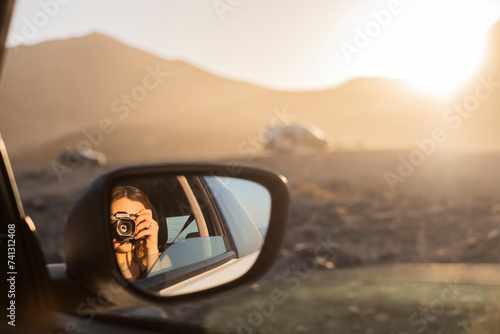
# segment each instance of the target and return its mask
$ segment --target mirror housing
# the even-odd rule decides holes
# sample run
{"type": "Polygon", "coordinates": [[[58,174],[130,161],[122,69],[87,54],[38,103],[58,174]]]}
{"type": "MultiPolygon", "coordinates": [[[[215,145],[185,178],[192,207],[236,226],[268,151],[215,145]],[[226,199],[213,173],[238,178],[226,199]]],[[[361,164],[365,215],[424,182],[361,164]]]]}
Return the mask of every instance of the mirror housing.
{"type": "Polygon", "coordinates": [[[267,272],[278,255],[281,247],[288,214],[289,196],[287,181],[284,177],[265,170],[240,166],[204,164],[170,164],[127,168],[114,171],[100,177],[85,189],[76,202],[69,215],[65,235],[65,253],[68,275],[72,280],[113,304],[123,306],[156,305],[165,305],[178,302],[190,301],[211,296],[244,286],[257,279],[267,272]],[[143,290],[123,277],[117,264],[114,250],[110,240],[112,239],[109,221],[111,187],[118,179],[176,175],[195,176],[210,176],[231,177],[256,182],[268,190],[271,198],[271,205],[269,225],[262,249],[253,266],[243,275],[230,282],[201,291],[181,295],[165,297],[143,290]]]}

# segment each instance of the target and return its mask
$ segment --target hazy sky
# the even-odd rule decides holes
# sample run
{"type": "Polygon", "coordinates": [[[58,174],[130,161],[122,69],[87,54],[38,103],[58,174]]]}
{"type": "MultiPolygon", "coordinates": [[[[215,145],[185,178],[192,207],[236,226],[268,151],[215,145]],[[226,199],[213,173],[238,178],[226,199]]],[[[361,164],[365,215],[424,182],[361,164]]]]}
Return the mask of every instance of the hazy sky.
{"type": "Polygon", "coordinates": [[[479,65],[485,35],[492,24],[500,19],[500,0],[373,0],[369,1],[343,0],[186,0],[179,1],[160,0],[20,0],[13,19],[9,41],[10,45],[38,43],[42,41],[84,35],[97,30],[121,41],[170,59],[178,58],[225,77],[247,81],[276,89],[315,89],[336,85],[356,76],[379,76],[405,78],[408,82],[428,91],[446,93],[469,77],[479,65]]]}

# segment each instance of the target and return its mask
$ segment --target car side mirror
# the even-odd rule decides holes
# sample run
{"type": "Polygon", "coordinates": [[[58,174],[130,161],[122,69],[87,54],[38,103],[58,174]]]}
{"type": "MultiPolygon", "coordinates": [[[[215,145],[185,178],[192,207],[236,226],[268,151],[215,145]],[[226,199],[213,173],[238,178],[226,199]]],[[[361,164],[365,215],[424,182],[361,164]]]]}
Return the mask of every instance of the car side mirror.
{"type": "Polygon", "coordinates": [[[112,172],[98,179],[86,189],[74,206],[69,216],[66,232],[66,259],[68,275],[75,281],[97,294],[106,288],[106,298],[113,304],[124,306],[163,304],[208,296],[245,285],[263,275],[271,266],[279,252],[288,213],[289,197],[286,179],[271,172],[252,168],[202,164],[188,165],[174,164],[170,165],[129,168],[112,172]],[[115,289],[108,289],[111,283],[121,286],[115,289]]]}

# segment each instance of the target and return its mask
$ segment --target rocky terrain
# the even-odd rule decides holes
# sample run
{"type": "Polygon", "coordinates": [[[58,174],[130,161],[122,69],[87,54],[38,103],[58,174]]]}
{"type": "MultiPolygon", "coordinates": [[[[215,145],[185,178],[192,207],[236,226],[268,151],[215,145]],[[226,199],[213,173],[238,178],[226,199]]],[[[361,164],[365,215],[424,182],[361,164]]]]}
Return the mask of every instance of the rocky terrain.
{"type": "MultiPolygon", "coordinates": [[[[241,164],[272,170],[286,176],[290,184],[291,208],[285,237],[280,256],[268,274],[251,286],[238,293],[204,302],[154,311],[150,315],[183,319],[216,327],[243,330],[237,319],[255,313],[257,303],[268,299],[273,288],[287,289],[297,279],[301,288],[284,296],[288,299],[254,332],[273,332],[274,321],[285,321],[288,332],[301,333],[311,328],[332,328],[357,332],[369,328],[394,328],[394,334],[408,327],[414,332],[420,328],[408,326],[408,317],[420,305],[425,305],[442,292],[443,286],[432,286],[422,291],[416,286],[394,288],[380,286],[373,290],[370,286],[342,283],[342,276],[350,274],[339,269],[369,267],[373,265],[428,263],[500,263],[500,175],[498,169],[500,154],[492,153],[461,154],[437,153],[430,157],[409,176],[391,188],[384,175],[388,172],[396,173],[402,157],[407,157],[410,152],[331,152],[316,154],[270,156],[239,160],[241,164]],[[336,278],[326,290],[322,274],[337,270],[336,278]],[[310,315],[295,314],[294,303],[307,304],[310,315]],[[316,257],[315,250],[319,247],[329,250],[326,257],[316,257]],[[319,324],[313,323],[318,314],[328,322],[319,324]],[[396,291],[406,297],[403,301],[394,301],[396,291]],[[220,319],[221,314],[234,314],[231,318],[220,319]]],[[[43,249],[49,262],[59,262],[64,260],[64,227],[68,213],[79,192],[99,175],[121,166],[76,167],[60,181],[49,167],[17,167],[15,172],[26,213],[34,219],[43,249]]],[[[453,304],[454,309],[429,326],[437,333],[441,329],[462,332],[465,324],[455,319],[469,319],[470,309],[483,314],[464,297],[464,305],[453,304]]],[[[482,318],[471,318],[479,329],[496,324],[496,317],[487,315],[485,326],[482,318]]],[[[491,296],[488,305],[495,305],[498,292],[482,293],[491,296]]]]}
{"type": "MultiPolygon", "coordinates": [[[[414,170],[413,174],[391,187],[384,173],[396,173],[402,157],[407,156],[408,152],[331,152],[319,154],[288,155],[240,160],[241,164],[273,170],[286,176],[290,184],[291,198],[291,210],[281,258],[275,266],[282,267],[310,254],[321,238],[329,240],[339,251],[334,263],[321,263],[326,268],[364,264],[440,262],[500,263],[500,176],[497,172],[500,155],[492,153],[476,154],[435,154],[414,170]]],[[[33,218],[43,247],[49,262],[63,261],[63,233],[66,219],[72,203],[80,191],[99,175],[120,166],[114,165],[102,167],[82,167],[73,169],[59,180],[50,167],[17,168],[15,172],[26,213],[33,218]]]]}

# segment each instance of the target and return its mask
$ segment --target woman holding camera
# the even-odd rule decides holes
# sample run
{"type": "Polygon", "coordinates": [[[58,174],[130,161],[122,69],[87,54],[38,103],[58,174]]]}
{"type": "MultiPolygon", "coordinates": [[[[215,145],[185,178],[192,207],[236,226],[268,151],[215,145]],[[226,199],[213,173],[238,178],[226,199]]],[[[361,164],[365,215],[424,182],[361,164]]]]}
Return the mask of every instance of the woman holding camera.
{"type": "Polygon", "coordinates": [[[152,206],[147,196],[137,188],[129,186],[119,186],[114,188],[111,197],[111,214],[115,214],[118,212],[125,212],[135,217],[136,231],[138,231],[133,240],[129,241],[118,241],[114,237],[113,242],[118,265],[124,277],[130,281],[145,277],[159,257],[158,242],[158,232],[159,228],[158,224],[153,218],[151,210],[152,206]]]}

